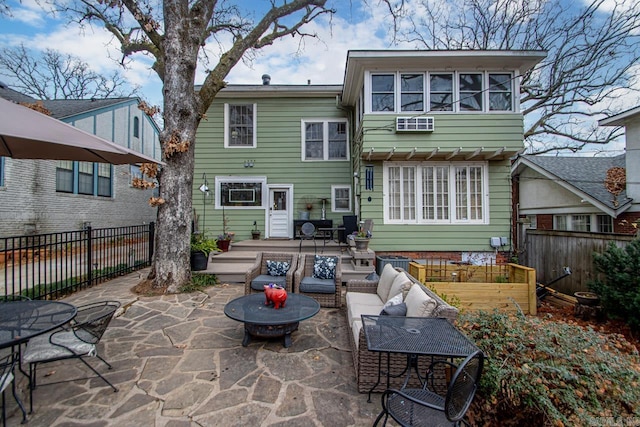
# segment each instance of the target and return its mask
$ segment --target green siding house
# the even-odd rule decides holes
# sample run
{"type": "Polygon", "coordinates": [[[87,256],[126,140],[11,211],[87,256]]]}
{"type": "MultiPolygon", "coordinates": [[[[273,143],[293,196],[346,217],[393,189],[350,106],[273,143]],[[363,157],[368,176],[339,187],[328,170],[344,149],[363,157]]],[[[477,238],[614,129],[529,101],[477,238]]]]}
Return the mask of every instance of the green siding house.
{"type": "Polygon", "coordinates": [[[266,75],[262,85],[229,85],[219,93],[198,130],[194,184],[194,206],[198,227],[213,236],[222,231],[222,208],[237,239],[249,238],[254,221],[266,238],[294,238],[293,220],[306,217],[331,219],[335,225],[341,223],[343,215],[356,214],[359,219],[373,219],[374,227],[370,248],[387,253],[428,253],[489,254],[509,249],[511,199],[510,178],[510,158],[523,150],[523,119],[518,101],[520,76],[546,56],[539,51],[362,51],[348,51],[343,85],[270,85],[266,75]],[[206,181],[209,192],[198,191],[206,181]]]}

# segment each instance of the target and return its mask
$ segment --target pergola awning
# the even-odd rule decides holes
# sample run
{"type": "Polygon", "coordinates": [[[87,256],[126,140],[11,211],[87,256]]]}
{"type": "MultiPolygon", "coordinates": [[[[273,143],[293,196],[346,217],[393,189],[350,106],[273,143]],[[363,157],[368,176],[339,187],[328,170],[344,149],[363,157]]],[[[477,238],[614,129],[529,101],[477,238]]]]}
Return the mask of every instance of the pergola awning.
{"type": "Polygon", "coordinates": [[[505,147],[487,149],[483,147],[473,147],[439,148],[441,147],[431,148],[427,147],[423,148],[413,147],[409,148],[401,147],[391,147],[383,149],[372,148],[364,149],[361,158],[366,161],[434,161],[438,160],[447,161],[496,161],[508,159],[524,152],[524,148],[517,150],[505,147]]]}

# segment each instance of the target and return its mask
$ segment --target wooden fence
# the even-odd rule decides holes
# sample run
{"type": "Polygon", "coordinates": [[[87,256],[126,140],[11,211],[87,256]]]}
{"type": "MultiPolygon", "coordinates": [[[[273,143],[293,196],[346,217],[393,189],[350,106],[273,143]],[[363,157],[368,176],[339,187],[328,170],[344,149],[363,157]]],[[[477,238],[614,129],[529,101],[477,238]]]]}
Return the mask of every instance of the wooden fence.
{"type": "Polygon", "coordinates": [[[636,237],[627,235],[543,230],[527,229],[524,245],[525,251],[519,255],[519,262],[536,270],[538,283],[549,284],[552,288],[569,295],[579,291],[588,291],[587,282],[597,277],[597,275],[593,262],[593,252],[602,253],[608,246],[611,241],[619,247],[624,247],[636,237]],[[562,276],[564,266],[571,268],[572,274],[554,283],[550,284],[556,278],[562,276]]]}
{"type": "Polygon", "coordinates": [[[461,308],[469,310],[489,310],[497,309],[511,311],[521,310],[526,314],[536,314],[537,310],[536,285],[536,273],[534,269],[515,264],[477,266],[430,263],[425,265],[412,262],[409,265],[409,273],[421,282],[432,288],[445,299],[454,296],[460,300],[461,308]]]}

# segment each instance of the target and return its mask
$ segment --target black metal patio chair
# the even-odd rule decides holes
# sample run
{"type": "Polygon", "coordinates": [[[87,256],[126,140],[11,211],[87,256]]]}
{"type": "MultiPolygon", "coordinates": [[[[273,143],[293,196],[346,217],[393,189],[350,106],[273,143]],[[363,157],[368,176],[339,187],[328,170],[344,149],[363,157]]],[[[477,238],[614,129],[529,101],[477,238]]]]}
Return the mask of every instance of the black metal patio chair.
{"type": "Polygon", "coordinates": [[[18,360],[18,355],[12,351],[10,353],[3,355],[0,359],[0,391],[2,394],[2,422],[4,427],[6,424],[6,407],[5,390],[11,385],[12,393],[23,415],[22,420],[23,425],[27,421],[26,412],[22,402],[17,394],[14,375],[14,371],[15,365],[18,360]]]}
{"type": "Polygon", "coordinates": [[[30,411],[33,407],[33,390],[36,386],[37,365],[64,359],[77,358],[106,383],[117,393],[118,389],[85,360],[86,357],[97,357],[111,369],[111,365],[97,353],[97,346],[116,311],[120,307],[120,303],[116,301],[103,301],[79,306],[76,317],[67,326],[49,333],[35,337],[29,341],[22,357],[22,361],[29,364],[30,404],[30,411]]]}
{"type": "Polygon", "coordinates": [[[458,367],[449,361],[437,360],[431,364],[427,372],[432,372],[436,364],[445,364],[456,370],[447,388],[446,396],[442,396],[432,391],[428,387],[429,381],[425,381],[422,388],[403,388],[399,390],[387,389],[382,396],[382,410],[374,422],[375,427],[384,416],[384,426],[390,415],[400,426],[422,426],[426,427],[445,426],[459,426],[474,397],[480,378],[484,361],[484,355],[480,350],[468,356],[458,367]]]}
{"type": "Polygon", "coordinates": [[[302,242],[305,240],[313,240],[314,244],[314,253],[318,252],[317,251],[316,242],[315,240],[316,236],[316,228],[313,223],[309,222],[305,222],[301,227],[300,234],[300,242],[299,253],[302,249],[302,242]]]}

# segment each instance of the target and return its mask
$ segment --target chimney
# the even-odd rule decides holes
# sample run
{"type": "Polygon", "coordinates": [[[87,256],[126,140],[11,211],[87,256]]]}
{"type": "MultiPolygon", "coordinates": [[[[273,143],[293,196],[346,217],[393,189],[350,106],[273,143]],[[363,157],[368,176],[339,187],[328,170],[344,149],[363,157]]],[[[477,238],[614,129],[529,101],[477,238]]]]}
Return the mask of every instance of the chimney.
{"type": "Polygon", "coordinates": [[[264,74],[263,73],[262,78],[263,85],[270,85],[271,78],[270,75],[266,74],[264,74]]]}

